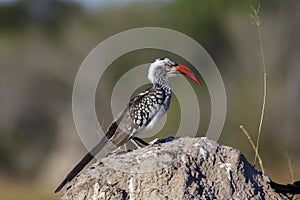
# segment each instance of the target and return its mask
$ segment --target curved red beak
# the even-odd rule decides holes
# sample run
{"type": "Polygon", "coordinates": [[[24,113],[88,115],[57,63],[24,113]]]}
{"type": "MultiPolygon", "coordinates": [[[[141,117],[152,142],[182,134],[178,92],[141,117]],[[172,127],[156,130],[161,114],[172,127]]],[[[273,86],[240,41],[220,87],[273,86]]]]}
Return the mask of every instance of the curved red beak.
{"type": "Polygon", "coordinates": [[[177,70],[178,72],[186,77],[191,79],[199,85],[202,86],[202,84],[199,80],[194,74],[191,70],[186,67],[182,65],[178,64],[176,68],[176,72],[177,70]]]}

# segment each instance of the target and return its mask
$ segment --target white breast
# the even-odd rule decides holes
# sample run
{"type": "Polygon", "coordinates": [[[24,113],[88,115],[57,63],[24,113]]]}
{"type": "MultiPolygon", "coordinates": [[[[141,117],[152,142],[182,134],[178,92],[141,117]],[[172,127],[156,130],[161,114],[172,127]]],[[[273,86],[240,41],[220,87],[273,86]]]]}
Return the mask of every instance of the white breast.
{"type": "Polygon", "coordinates": [[[149,130],[153,129],[153,128],[161,119],[164,115],[165,115],[166,111],[162,106],[160,109],[153,118],[147,126],[146,128],[145,126],[145,130],[149,130]]]}

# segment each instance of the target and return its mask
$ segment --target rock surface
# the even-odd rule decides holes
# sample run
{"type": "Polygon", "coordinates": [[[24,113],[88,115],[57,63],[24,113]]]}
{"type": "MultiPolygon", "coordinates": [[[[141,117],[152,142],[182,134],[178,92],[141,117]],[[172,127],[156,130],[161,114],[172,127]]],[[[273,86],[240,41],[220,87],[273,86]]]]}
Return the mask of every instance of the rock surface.
{"type": "Polygon", "coordinates": [[[131,152],[112,154],[82,172],[70,183],[61,199],[64,200],[78,200],[89,199],[93,200],[104,199],[114,199],[118,200],[123,199],[149,199],[153,200],[164,199],[239,199],[288,199],[287,197],[274,192],[268,183],[270,179],[254,168],[239,151],[230,147],[224,146],[206,138],[180,138],[170,142],[146,147],[131,152]]]}

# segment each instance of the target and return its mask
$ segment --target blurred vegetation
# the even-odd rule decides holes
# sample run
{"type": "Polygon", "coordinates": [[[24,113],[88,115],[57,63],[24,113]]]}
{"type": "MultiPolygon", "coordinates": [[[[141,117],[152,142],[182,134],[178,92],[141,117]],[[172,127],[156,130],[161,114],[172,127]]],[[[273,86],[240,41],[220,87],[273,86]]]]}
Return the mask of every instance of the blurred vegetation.
{"type": "MultiPolygon", "coordinates": [[[[100,42],[108,37],[128,29],[146,26],[154,26],[174,29],[190,36],[199,42],[210,54],[218,66],[223,78],[227,92],[228,108],[226,123],[219,142],[238,148],[252,161],[254,154],[246,138],[239,129],[239,125],[243,123],[254,139],[256,137],[261,105],[263,76],[256,29],[250,19],[250,6],[256,6],[259,1],[245,0],[213,1],[209,0],[199,1],[170,0],[160,1],[133,1],[104,3],[89,7],[74,1],[27,0],[27,1],[0,2],[0,177],[0,199],[41,199],[59,199],[52,192],[59,181],[84,152],[74,128],[71,111],[72,86],[78,69],[85,56],[100,42]]],[[[299,15],[300,1],[293,1],[268,0],[261,2],[262,32],[268,69],[268,99],[261,140],[260,152],[264,162],[267,174],[275,180],[291,183],[285,151],[289,153],[292,164],[295,170],[295,179],[300,179],[296,171],[300,167],[299,146],[300,137],[298,133],[300,114],[297,108],[300,99],[299,80],[300,65],[298,40],[300,32],[299,15]]],[[[108,125],[112,117],[108,109],[111,86],[121,75],[133,66],[152,61],[155,57],[170,56],[184,62],[182,58],[167,52],[152,50],[140,50],[121,57],[112,64],[111,70],[106,72],[108,81],[107,87],[98,89],[97,98],[97,109],[108,111],[99,115],[99,120],[108,125]]],[[[201,118],[199,136],[207,129],[210,117],[210,103],[209,96],[205,88],[198,94],[201,108],[201,118]]],[[[167,124],[163,131],[174,131],[173,123],[178,123],[178,118],[174,117],[174,121],[167,124]]],[[[174,98],[172,113],[176,116],[181,116],[177,111],[178,101],[174,98]]]]}

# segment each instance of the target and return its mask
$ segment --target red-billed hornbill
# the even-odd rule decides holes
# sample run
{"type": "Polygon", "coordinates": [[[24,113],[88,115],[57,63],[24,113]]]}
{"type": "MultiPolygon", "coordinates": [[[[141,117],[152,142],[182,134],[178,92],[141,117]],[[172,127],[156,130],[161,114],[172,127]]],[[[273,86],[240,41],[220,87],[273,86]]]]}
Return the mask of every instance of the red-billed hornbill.
{"type": "Polygon", "coordinates": [[[153,83],[152,87],[132,98],[121,114],[110,126],[105,135],[95,147],[83,157],[81,161],[74,167],[55,191],[56,192],[60,191],[65,184],[73,179],[94,157],[105,145],[109,142],[117,147],[119,147],[126,143],[128,140],[132,140],[136,135],[145,129],[151,129],[162,117],[165,114],[169,107],[172,95],[171,87],[168,78],[175,75],[180,74],[193,80],[199,85],[201,85],[200,81],[197,78],[188,68],[173,61],[167,58],[157,59],[150,65],[148,73],[148,79],[153,83]]]}

